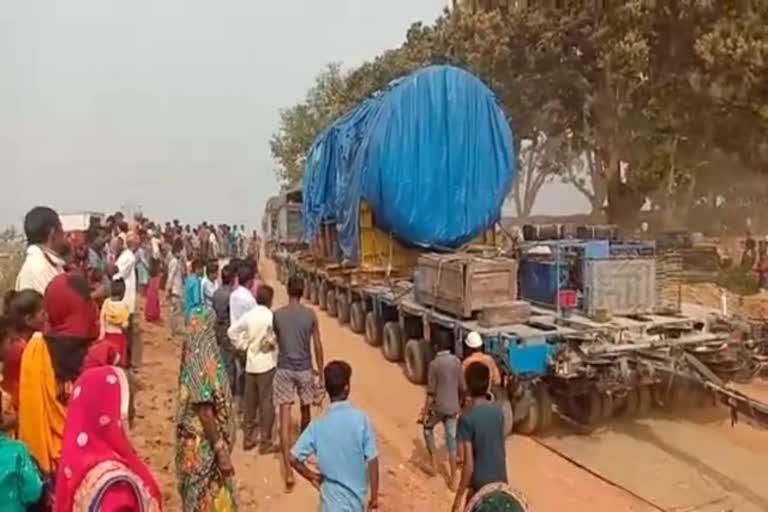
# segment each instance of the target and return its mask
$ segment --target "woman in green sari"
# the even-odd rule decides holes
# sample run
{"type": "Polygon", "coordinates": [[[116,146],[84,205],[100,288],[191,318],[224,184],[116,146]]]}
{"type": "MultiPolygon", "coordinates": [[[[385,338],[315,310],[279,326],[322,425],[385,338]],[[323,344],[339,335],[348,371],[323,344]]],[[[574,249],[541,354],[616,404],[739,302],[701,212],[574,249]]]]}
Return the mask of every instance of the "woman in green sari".
{"type": "Polygon", "coordinates": [[[10,512],[23,512],[29,510],[41,500],[43,492],[43,483],[39,472],[25,445],[18,441],[8,438],[5,433],[0,432],[0,495],[2,499],[2,510],[10,512]]]}
{"type": "Polygon", "coordinates": [[[465,508],[464,512],[529,512],[529,507],[524,497],[515,489],[505,483],[494,483],[485,486],[470,499],[465,508]]]}
{"type": "Polygon", "coordinates": [[[201,308],[195,311],[190,320],[189,330],[182,351],[176,425],[176,463],[178,487],[183,503],[183,512],[233,512],[237,510],[236,486],[234,480],[234,470],[230,457],[235,438],[236,425],[232,413],[232,396],[226,371],[215,338],[215,314],[211,309],[201,308]]]}

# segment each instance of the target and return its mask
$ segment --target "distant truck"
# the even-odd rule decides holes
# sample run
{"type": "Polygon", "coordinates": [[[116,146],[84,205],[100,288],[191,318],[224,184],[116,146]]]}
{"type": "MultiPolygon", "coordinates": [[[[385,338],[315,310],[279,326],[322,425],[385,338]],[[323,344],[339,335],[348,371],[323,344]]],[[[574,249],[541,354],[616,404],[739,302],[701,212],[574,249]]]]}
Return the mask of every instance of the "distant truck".
{"type": "Polygon", "coordinates": [[[75,212],[73,213],[65,213],[59,215],[62,226],[72,251],[75,261],[79,261],[85,258],[87,253],[86,246],[86,234],[91,225],[99,225],[103,223],[105,216],[103,213],[93,212],[75,212]]]}
{"type": "Polygon", "coordinates": [[[103,213],[93,212],[77,212],[73,213],[67,213],[59,215],[64,232],[68,234],[73,233],[81,233],[83,234],[88,231],[89,227],[94,224],[100,225],[104,220],[105,216],[103,213]]]}

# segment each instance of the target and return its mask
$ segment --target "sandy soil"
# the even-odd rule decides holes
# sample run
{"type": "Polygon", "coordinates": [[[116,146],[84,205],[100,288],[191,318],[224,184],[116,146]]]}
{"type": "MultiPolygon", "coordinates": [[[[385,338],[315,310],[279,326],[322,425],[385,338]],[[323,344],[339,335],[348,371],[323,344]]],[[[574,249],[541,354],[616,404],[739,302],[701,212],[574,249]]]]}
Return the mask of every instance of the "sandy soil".
{"type": "MultiPolygon", "coordinates": [[[[423,401],[423,389],[411,384],[405,379],[399,366],[387,363],[377,349],[367,346],[361,338],[322,313],[319,314],[327,361],[345,358],[353,367],[352,400],[370,415],[377,431],[382,468],[380,509],[384,511],[403,511],[448,510],[453,499],[441,477],[428,477],[422,470],[425,455],[415,419],[423,401]]],[[[529,438],[513,437],[507,443],[507,457],[511,481],[526,495],[534,511],[560,510],[603,512],[658,510],[626,492],[592,475],[529,438]]],[[[179,342],[171,338],[165,326],[144,325],[144,365],[139,377],[144,388],[138,395],[136,428],[132,434],[136,447],[152,467],[163,488],[168,511],[179,510],[180,506],[175,484],[173,454],[175,393],[178,373],[179,342]]],[[[237,447],[234,456],[243,510],[314,510],[318,502],[317,493],[301,481],[292,495],[283,494],[278,460],[274,457],[242,452],[237,447]]],[[[272,266],[268,263],[264,265],[268,282],[275,282],[272,266]]],[[[285,294],[277,284],[277,306],[285,302],[285,294]]],[[[631,460],[617,461],[618,465],[632,464],[631,460]]]]}
{"type": "MultiPolygon", "coordinates": [[[[766,318],[768,315],[768,295],[764,292],[746,296],[739,295],[726,291],[728,312],[743,318],[766,318]]],[[[720,310],[722,289],[718,285],[711,283],[699,283],[695,284],[685,284],[682,289],[682,301],[685,303],[703,306],[720,310]]]]}

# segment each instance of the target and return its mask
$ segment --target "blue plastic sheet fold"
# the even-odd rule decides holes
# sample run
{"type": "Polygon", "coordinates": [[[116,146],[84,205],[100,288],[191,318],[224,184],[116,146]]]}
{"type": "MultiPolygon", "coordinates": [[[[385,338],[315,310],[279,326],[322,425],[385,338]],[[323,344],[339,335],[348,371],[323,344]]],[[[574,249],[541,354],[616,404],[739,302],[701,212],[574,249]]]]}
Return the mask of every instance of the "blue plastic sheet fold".
{"type": "Polygon", "coordinates": [[[304,233],[305,241],[312,242],[323,222],[335,222],[341,253],[349,260],[358,261],[359,204],[364,198],[372,208],[376,225],[405,244],[437,249],[456,248],[473,239],[499,219],[502,205],[509,191],[516,173],[513,133],[492,91],[470,73],[452,66],[430,66],[396,81],[333,123],[317,137],[307,156],[303,181],[304,233]]]}

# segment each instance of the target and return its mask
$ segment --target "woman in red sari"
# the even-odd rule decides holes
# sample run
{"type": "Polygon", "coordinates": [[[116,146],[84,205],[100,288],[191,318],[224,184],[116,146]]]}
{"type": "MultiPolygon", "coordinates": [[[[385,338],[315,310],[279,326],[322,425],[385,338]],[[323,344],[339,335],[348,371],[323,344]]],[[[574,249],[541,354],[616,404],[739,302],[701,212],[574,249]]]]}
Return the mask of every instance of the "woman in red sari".
{"type": "Polygon", "coordinates": [[[152,260],[150,267],[150,279],[147,287],[145,307],[145,320],[148,322],[159,322],[160,318],[160,296],[161,280],[159,264],[159,260],[152,260]]]}
{"type": "Polygon", "coordinates": [[[133,511],[158,512],[162,509],[162,496],[158,484],[129,441],[126,431],[128,424],[129,389],[127,376],[122,369],[115,367],[101,367],[86,370],[76,382],[70,400],[62,446],[62,455],[57,474],[54,512],[72,512],[97,510],[101,512],[133,511]]]}

